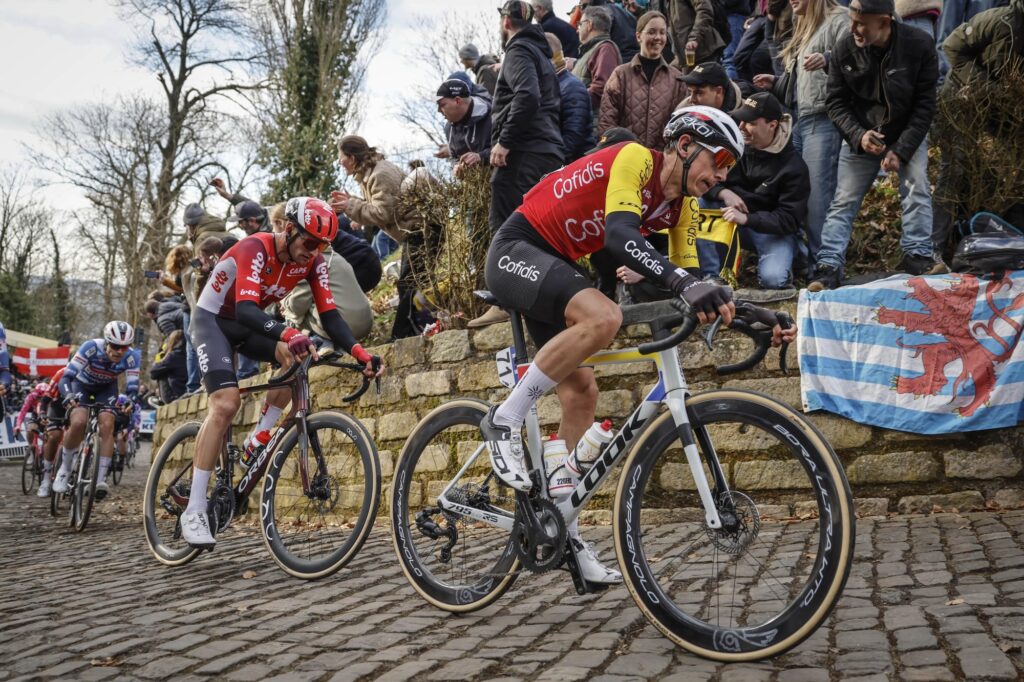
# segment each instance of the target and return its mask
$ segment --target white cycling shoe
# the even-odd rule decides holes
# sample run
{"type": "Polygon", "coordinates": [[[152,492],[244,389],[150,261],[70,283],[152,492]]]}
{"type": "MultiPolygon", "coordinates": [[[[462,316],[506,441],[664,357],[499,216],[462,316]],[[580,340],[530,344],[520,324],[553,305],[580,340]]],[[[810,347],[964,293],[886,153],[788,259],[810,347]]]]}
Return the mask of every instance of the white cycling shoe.
{"type": "Polygon", "coordinates": [[[211,547],[216,544],[216,540],[212,534],[210,529],[208,513],[203,512],[198,512],[194,513],[186,513],[181,516],[181,526],[183,539],[190,545],[198,547],[211,547]]]}
{"type": "Polygon", "coordinates": [[[52,485],[53,492],[60,494],[67,492],[69,485],[70,474],[61,468],[57,473],[52,485]]]}
{"type": "Polygon", "coordinates": [[[496,425],[493,420],[497,406],[493,406],[480,424],[480,430],[486,442],[492,468],[500,480],[510,487],[523,492],[528,492],[533,486],[524,462],[525,457],[520,430],[514,430],[506,426],[496,425]]]}
{"type": "Polygon", "coordinates": [[[36,495],[41,498],[49,497],[51,493],[51,479],[47,476],[40,485],[36,495]]]}
{"type": "Polygon", "coordinates": [[[594,548],[593,544],[585,541],[578,535],[570,535],[570,541],[581,576],[587,582],[602,584],[617,584],[622,582],[622,576],[620,572],[601,563],[594,548]]]}
{"type": "Polygon", "coordinates": [[[94,498],[97,501],[101,501],[108,495],[109,491],[109,485],[104,481],[98,481],[96,485],[95,493],[94,498]]]}

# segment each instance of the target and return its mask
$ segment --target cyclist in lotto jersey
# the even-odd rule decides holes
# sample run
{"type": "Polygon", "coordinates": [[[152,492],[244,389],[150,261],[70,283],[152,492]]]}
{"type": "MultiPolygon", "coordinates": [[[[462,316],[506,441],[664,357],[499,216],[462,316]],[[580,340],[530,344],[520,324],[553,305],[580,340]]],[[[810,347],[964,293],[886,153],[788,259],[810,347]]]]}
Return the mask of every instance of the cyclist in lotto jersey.
{"type": "MultiPolygon", "coordinates": [[[[676,111],[664,128],[665,152],[648,149],[634,142],[620,143],[586,156],[542,179],[524,198],[522,205],[500,228],[488,252],[485,275],[488,287],[504,306],[522,312],[528,331],[539,349],[532,364],[504,402],[492,408],[480,424],[496,475],[516,490],[527,491],[532,487],[524,461],[521,431],[527,412],[544,393],[555,387],[562,407],[562,421],[558,432],[571,450],[593,420],[598,394],[592,369],[578,367],[585,358],[608,346],[618,331],[622,318],[620,308],[595,288],[575,260],[602,249],[631,269],[669,289],[693,306],[702,322],[712,321],[720,314],[728,324],[735,310],[730,289],[697,279],[665,258],[646,240],[646,234],[676,225],[685,196],[699,196],[724,179],[745,147],[738,126],[728,114],[709,107],[693,106],[676,111]]],[[[583,577],[590,582],[609,583],[622,581],[619,573],[602,565],[591,547],[571,527],[569,536],[583,577]]],[[[781,340],[781,329],[776,327],[776,340],[781,340]]]]}
{"type": "MultiPolygon", "coordinates": [[[[372,377],[380,372],[380,361],[360,346],[336,308],[329,284],[328,269],[321,253],[338,234],[338,220],[332,209],[319,198],[297,197],[286,202],[286,229],[278,233],[256,233],[239,241],[220,258],[198,300],[190,321],[192,338],[208,395],[208,414],[198,435],[189,502],[181,520],[183,539],[195,546],[214,546],[207,513],[207,488],[226,432],[241,404],[234,363],[235,351],[257,360],[290,366],[293,357],[301,360],[316,349],[308,337],[268,316],[262,308],[283,298],[299,281],[308,281],[323,325],[335,347],[346,351],[366,366],[365,374],[372,377]]],[[[291,398],[287,388],[268,392],[258,423],[247,441],[256,433],[272,428],[291,398]]]]}
{"type": "MultiPolygon", "coordinates": [[[[97,500],[103,499],[110,489],[104,480],[110,468],[114,445],[114,406],[118,393],[118,377],[124,373],[126,377],[126,392],[133,397],[138,391],[141,356],[140,350],[131,348],[134,338],[134,328],[125,321],[111,321],[104,327],[103,338],[91,339],[82,344],[59,378],[55,379],[60,399],[51,401],[48,411],[48,441],[44,459],[56,450],[56,442],[60,437],[59,430],[68,422],[63,438],[62,464],[53,481],[53,492],[61,493],[66,491],[76,452],[84,439],[89,415],[86,407],[96,405],[104,407],[98,416],[100,446],[99,450],[100,460],[95,496],[97,500]],[[53,446],[48,445],[52,438],[53,446]]],[[[48,482],[46,473],[38,495],[43,496],[43,486],[48,482]]]]}

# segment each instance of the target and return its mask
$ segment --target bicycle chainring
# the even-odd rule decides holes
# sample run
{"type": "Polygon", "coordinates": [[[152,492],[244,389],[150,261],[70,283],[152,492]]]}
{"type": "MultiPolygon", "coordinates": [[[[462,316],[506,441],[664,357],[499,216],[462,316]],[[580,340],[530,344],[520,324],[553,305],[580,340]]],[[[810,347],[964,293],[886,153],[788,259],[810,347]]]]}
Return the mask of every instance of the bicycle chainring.
{"type": "Polygon", "coordinates": [[[517,509],[516,520],[512,531],[515,549],[523,567],[532,572],[539,573],[554,569],[562,563],[567,541],[567,527],[561,513],[552,501],[544,498],[529,499],[522,495],[517,495],[517,506],[523,499],[533,507],[538,523],[535,528],[528,522],[522,509],[517,509]]]}
{"type": "Polygon", "coordinates": [[[759,514],[756,505],[750,497],[737,491],[729,491],[722,496],[719,501],[719,513],[723,518],[723,529],[713,529],[705,524],[705,531],[712,544],[725,553],[733,555],[737,555],[741,553],[758,537],[761,525],[759,514]],[[730,522],[726,523],[725,519],[731,517],[730,522]]]}
{"type": "Polygon", "coordinates": [[[235,496],[233,488],[225,483],[219,481],[216,485],[209,501],[210,516],[212,521],[211,526],[216,529],[216,533],[223,532],[229,525],[233,517],[235,510],[235,496]]]}

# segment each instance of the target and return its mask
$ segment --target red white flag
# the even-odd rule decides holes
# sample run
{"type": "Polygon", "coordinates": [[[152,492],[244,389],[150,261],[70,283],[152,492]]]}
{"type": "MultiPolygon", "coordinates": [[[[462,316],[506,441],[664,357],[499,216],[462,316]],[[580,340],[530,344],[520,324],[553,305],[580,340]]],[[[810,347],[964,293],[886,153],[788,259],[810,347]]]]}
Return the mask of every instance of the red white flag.
{"type": "Polygon", "coordinates": [[[14,348],[12,359],[14,367],[20,374],[30,376],[53,376],[61,368],[67,365],[70,352],[70,346],[60,346],[56,348],[14,348]]]}

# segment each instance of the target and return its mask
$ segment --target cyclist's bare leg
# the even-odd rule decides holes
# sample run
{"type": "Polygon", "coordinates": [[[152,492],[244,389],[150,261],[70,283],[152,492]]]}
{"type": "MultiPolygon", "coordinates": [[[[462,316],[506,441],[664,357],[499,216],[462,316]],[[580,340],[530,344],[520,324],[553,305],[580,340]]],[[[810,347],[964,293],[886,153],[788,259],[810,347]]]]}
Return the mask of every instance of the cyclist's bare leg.
{"type": "Polygon", "coordinates": [[[240,395],[237,387],[226,387],[218,390],[208,396],[208,412],[197,436],[194,460],[195,468],[209,472],[214,468],[226,433],[240,406],[240,395]]]}
{"type": "Polygon", "coordinates": [[[588,367],[582,367],[575,370],[555,388],[563,411],[558,433],[560,438],[566,440],[566,447],[571,451],[593,421],[598,397],[598,390],[593,369],[588,367]]]}
{"type": "Polygon", "coordinates": [[[115,417],[113,413],[109,412],[101,412],[98,416],[98,428],[100,440],[99,456],[100,456],[98,479],[98,484],[105,483],[105,478],[109,470],[114,447],[114,437],[115,417]]]}
{"type": "Polygon", "coordinates": [[[43,455],[44,460],[51,463],[55,460],[58,446],[61,440],[63,429],[59,428],[56,428],[47,430],[46,435],[46,439],[44,444],[43,455]]]}
{"type": "Polygon", "coordinates": [[[72,453],[79,447],[84,437],[88,419],[88,410],[84,407],[76,407],[69,412],[68,417],[68,424],[65,431],[63,446],[65,454],[72,453]]]}

